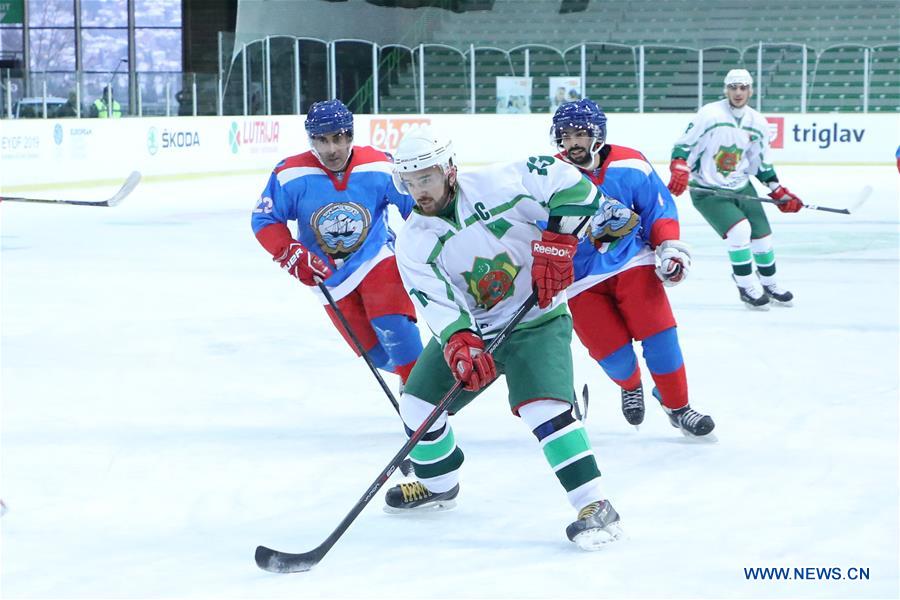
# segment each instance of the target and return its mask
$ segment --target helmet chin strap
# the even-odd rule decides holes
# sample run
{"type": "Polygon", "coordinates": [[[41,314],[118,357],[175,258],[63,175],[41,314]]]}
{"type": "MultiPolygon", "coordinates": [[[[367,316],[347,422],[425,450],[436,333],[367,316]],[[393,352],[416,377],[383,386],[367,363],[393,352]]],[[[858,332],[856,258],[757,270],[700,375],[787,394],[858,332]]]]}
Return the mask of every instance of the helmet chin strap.
{"type": "MultiPolygon", "coordinates": [[[[605,141],[596,141],[596,137],[592,136],[588,152],[591,158],[591,163],[590,167],[592,167],[595,160],[600,151],[605,145],[605,141]]],[[[560,152],[566,156],[567,161],[580,167],[580,165],[578,165],[568,158],[568,151],[563,144],[559,143],[557,147],[560,152]]],[[[588,166],[583,168],[589,168],[588,166]]]]}

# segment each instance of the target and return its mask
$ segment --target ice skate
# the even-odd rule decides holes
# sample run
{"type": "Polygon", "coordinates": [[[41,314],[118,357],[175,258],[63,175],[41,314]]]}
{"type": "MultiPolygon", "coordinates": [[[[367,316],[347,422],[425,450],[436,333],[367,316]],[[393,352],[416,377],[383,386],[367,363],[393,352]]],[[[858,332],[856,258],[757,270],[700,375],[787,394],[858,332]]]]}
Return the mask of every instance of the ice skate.
{"type": "Polygon", "coordinates": [[[452,489],[442,493],[432,493],[419,480],[411,483],[401,483],[389,489],[385,495],[385,512],[396,514],[419,512],[448,510],[456,506],[455,499],[459,492],[459,484],[455,485],[452,489]]]}
{"type": "Polygon", "coordinates": [[[732,275],[738,288],[740,300],[749,308],[753,310],[769,310],[769,299],[762,287],[755,282],[747,287],[742,286],[738,283],[736,278],[732,275]]]}
{"type": "Polygon", "coordinates": [[[643,391],[642,385],[639,385],[636,389],[632,390],[621,389],[621,400],[622,412],[627,422],[632,425],[637,426],[643,422],[645,414],[645,409],[643,391]]]}
{"type": "Polygon", "coordinates": [[[678,429],[687,437],[700,438],[708,436],[710,441],[715,441],[715,436],[709,436],[715,427],[715,423],[711,417],[700,413],[691,408],[689,404],[677,409],[671,409],[662,404],[662,399],[657,388],[653,388],[653,396],[657,399],[669,418],[671,425],[678,429]]]}
{"type": "Polygon", "coordinates": [[[782,289],[776,282],[769,285],[763,284],[763,289],[765,294],[774,306],[792,307],[793,294],[789,291],[782,289]]]}
{"type": "Polygon", "coordinates": [[[589,551],[599,550],[606,544],[621,538],[623,534],[619,524],[620,520],[619,514],[611,505],[608,500],[601,500],[587,505],[579,511],[577,520],[570,524],[566,529],[567,537],[581,549],[589,551]]]}

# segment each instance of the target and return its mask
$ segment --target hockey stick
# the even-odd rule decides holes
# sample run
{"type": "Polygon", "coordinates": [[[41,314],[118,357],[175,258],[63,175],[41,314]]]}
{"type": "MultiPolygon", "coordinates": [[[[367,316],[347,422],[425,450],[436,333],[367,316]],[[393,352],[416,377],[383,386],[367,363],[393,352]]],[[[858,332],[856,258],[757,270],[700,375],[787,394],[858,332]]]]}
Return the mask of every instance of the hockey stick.
{"type": "Polygon", "coordinates": [[[398,415],[400,414],[398,402],[375,366],[368,354],[355,334],[346,318],[337,305],[326,285],[316,276],[316,282],[318,287],[323,294],[358,351],[363,358],[393,406],[398,415]]]}
{"type": "Polygon", "coordinates": [[[141,180],[141,172],[135,171],[130,174],[121,187],[113,196],[105,200],[92,201],[61,199],[42,199],[22,197],[0,196],[0,202],[20,202],[61,204],[91,206],[112,207],[121,203],[135,188],[141,180]]]}
{"type": "MultiPolygon", "coordinates": [[[[256,564],[263,570],[279,573],[306,572],[319,563],[381,488],[397,467],[440,416],[453,402],[463,390],[463,384],[458,381],[443,397],[421,425],[417,428],[406,442],[335,529],[319,546],[309,552],[294,554],[274,550],[264,546],[258,546],[255,553],[256,564]]],[[[485,351],[491,353],[504,343],[509,335],[523,318],[537,303],[537,292],[533,292],[513,316],[509,322],[488,345],[485,351]]]]}
{"type": "MultiPolygon", "coordinates": [[[[738,199],[752,200],[779,205],[783,202],[769,198],[743,194],[727,190],[703,188],[692,184],[691,189],[698,192],[738,199]]],[[[844,208],[840,209],[810,204],[803,204],[803,208],[808,209],[849,215],[856,210],[866,201],[873,191],[872,187],[867,185],[863,189],[859,197],[856,201],[851,209],[844,208]]]]}
{"type": "MultiPolygon", "coordinates": [[[[339,309],[335,301],[323,281],[316,277],[315,279],[318,287],[323,294],[358,351],[382,388],[398,415],[400,415],[399,405],[396,399],[375,366],[370,357],[353,331],[343,312],[339,309]]],[[[404,459],[399,466],[402,474],[407,477],[412,471],[412,464],[408,459],[404,459]]]]}

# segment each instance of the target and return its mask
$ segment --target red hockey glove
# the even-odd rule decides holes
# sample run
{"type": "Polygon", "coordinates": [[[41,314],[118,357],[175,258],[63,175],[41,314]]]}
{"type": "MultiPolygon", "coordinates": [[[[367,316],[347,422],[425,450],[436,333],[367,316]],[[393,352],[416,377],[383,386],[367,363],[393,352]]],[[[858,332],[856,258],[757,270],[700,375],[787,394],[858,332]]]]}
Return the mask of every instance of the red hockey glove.
{"type": "Polygon", "coordinates": [[[317,285],[316,278],[323,280],[330,276],[332,271],[323,260],[311,252],[298,242],[292,242],[280,256],[274,257],[274,261],[279,263],[283,269],[306,285],[311,286],[317,285]]]}
{"type": "Polygon", "coordinates": [[[779,185],[776,189],[769,194],[770,197],[778,202],[777,207],[781,212],[790,213],[798,212],[804,206],[801,200],[794,194],[784,187],[779,185]]]}
{"type": "Polygon", "coordinates": [[[444,357],[455,378],[463,384],[464,389],[471,391],[478,391],[494,380],[497,376],[495,363],[491,355],[484,351],[485,347],[483,340],[470,330],[463,330],[455,333],[450,337],[443,351],[444,357]]]}
{"type": "Polygon", "coordinates": [[[689,247],[685,243],[678,240],[665,240],[657,247],[655,251],[658,262],[655,272],[664,285],[668,287],[674,286],[686,279],[691,266],[691,259],[689,247]]]}
{"type": "Polygon", "coordinates": [[[532,241],[532,254],[533,258],[532,273],[532,281],[538,292],[538,307],[543,308],[549,306],[556,294],[573,283],[574,275],[573,258],[576,252],[577,240],[575,236],[544,231],[541,240],[532,241]]]}
{"type": "Polygon", "coordinates": [[[672,160],[670,164],[670,180],[667,187],[673,195],[678,196],[682,194],[686,189],[688,185],[690,173],[690,169],[684,159],[677,158],[672,160]]]}

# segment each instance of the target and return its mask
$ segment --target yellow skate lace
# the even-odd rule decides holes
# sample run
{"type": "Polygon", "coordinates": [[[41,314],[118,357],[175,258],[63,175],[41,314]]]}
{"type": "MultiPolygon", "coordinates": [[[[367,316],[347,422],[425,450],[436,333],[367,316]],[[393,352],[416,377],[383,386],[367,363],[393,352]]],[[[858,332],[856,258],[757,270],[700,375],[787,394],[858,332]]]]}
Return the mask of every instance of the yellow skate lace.
{"type": "Polygon", "coordinates": [[[596,514],[600,508],[601,502],[597,501],[587,505],[579,511],[578,516],[578,520],[585,519],[590,517],[596,514]]]}
{"type": "Polygon", "coordinates": [[[431,493],[420,482],[416,481],[412,483],[401,483],[400,486],[404,502],[409,502],[424,499],[431,495],[431,493]]]}

